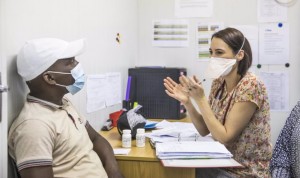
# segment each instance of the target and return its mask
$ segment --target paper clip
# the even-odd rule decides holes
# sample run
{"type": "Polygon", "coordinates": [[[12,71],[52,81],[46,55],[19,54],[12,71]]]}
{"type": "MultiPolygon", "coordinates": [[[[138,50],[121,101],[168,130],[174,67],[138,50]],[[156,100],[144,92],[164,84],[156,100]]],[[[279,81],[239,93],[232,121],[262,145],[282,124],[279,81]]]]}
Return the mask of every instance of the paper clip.
{"type": "Polygon", "coordinates": [[[195,135],[195,141],[198,141],[199,136],[196,132],[195,135]]]}
{"type": "Polygon", "coordinates": [[[178,142],[181,142],[181,133],[178,133],[178,142]]]}

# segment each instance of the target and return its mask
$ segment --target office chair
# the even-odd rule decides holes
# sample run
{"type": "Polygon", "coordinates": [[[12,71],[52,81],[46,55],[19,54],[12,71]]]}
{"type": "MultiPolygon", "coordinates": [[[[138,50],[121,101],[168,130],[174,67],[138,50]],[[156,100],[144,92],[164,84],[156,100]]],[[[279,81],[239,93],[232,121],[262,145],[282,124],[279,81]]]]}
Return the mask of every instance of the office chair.
{"type": "Polygon", "coordinates": [[[13,174],[12,172],[14,178],[21,178],[21,177],[17,168],[17,166],[14,160],[9,156],[9,160],[12,170],[13,174]]]}

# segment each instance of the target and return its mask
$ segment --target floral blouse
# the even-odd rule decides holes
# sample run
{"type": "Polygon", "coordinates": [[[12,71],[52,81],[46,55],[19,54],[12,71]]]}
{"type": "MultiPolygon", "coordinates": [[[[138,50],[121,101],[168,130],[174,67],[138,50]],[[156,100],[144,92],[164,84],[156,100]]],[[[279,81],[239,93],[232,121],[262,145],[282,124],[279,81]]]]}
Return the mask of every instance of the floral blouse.
{"type": "Polygon", "coordinates": [[[270,177],[269,172],[269,162],[272,154],[270,130],[270,109],[265,85],[252,73],[248,72],[239,82],[235,88],[229,93],[226,91],[225,82],[222,77],[213,81],[210,95],[209,96],[209,102],[216,117],[223,125],[226,121],[226,117],[235,103],[240,102],[251,102],[257,104],[257,109],[246,127],[234,142],[224,146],[233,154],[233,158],[244,166],[244,168],[229,168],[225,170],[238,177],[257,177],[261,178],[270,177]]]}

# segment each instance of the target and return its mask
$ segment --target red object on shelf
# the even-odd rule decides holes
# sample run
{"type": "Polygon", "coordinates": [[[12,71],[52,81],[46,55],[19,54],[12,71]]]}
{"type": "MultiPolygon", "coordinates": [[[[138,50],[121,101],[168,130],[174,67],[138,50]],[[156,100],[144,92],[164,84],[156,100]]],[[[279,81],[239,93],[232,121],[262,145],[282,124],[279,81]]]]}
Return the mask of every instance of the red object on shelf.
{"type": "Polygon", "coordinates": [[[123,110],[119,110],[121,111],[112,112],[114,113],[109,114],[109,117],[112,121],[112,125],[115,127],[117,127],[117,122],[119,118],[123,112],[123,110]]]}

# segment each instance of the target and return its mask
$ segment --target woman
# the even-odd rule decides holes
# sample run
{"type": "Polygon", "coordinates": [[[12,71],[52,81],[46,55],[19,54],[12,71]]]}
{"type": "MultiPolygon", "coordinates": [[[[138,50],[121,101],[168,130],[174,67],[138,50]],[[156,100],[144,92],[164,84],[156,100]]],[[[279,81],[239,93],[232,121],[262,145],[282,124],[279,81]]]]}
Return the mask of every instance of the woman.
{"type": "Polygon", "coordinates": [[[269,105],[265,86],[256,76],[248,71],[252,62],[252,54],[250,45],[248,41],[241,32],[233,28],[227,28],[214,34],[211,39],[211,43],[210,52],[211,56],[207,72],[207,76],[214,78],[208,101],[205,95],[203,87],[199,81],[195,76],[189,77],[181,76],[179,85],[169,77],[163,80],[167,94],[184,104],[194,125],[200,134],[204,136],[210,133],[215,140],[224,144],[233,155],[233,158],[243,165],[245,168],[209,169],[197,169],[197,177],[269,177],[268,168],[271,155],[269,105]],[[190,100],[192,99],[196,102],[200,114],[190,100]]]}

